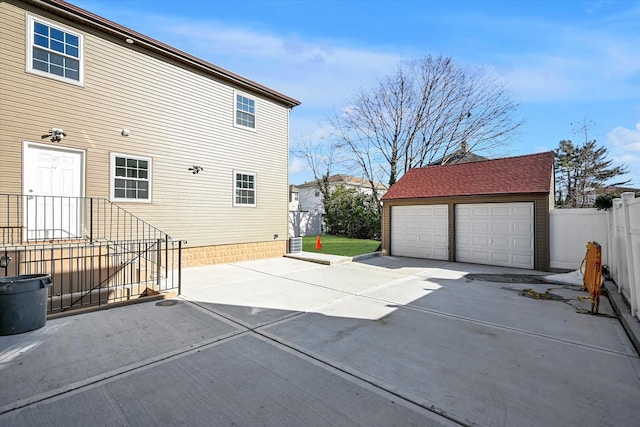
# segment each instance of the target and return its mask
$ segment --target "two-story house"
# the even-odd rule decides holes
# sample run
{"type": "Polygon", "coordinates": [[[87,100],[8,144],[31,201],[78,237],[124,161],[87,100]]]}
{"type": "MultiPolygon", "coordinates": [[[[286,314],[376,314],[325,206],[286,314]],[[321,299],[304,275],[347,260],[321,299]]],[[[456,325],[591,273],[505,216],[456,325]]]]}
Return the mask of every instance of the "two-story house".
{"type": "Polygon", "coordinates": [[[20,272],[17,248],[21,244],[26,252],[33,244],[109,240],[112,247],[125,247],[114,243],[116,231],[131,230],[119,240],[145,239],[143,230],[161,230],[165,240],[182,242],[181,263],[186,266],[284,255],[287,246],[288,208],[288,134],[290,110],[301,103],[295,99],[61,0],[9,0],[0,2],[0,236],[0,251],[14,249],[13,261],[4,275],[20,272]]]}
{"type": "MultiPolygon", "coordinates": [[[[296,186],[299,193],[299,209],[303,211],[315,212],[320,213],[324,213],[323,198],[319,187],[319,183],[316,179],[296,186]]],[[[328,186],[330,191],[334,190],[338,187],[343,186],[348,189],[352,189],[367,194],[372,194],[373,188],[369,181],[358,177],[341,174],[328,176],[328,186]]],[[[381,183],[374,183],[380,198],[387,192],[387,186],[381,183]]]]}

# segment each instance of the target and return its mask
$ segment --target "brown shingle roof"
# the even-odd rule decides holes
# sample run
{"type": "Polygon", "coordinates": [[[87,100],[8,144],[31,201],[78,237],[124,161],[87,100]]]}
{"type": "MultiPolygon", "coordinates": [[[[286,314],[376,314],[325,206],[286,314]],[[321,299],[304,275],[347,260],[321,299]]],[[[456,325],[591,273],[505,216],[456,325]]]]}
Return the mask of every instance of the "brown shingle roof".
{"type": "Polygon", "coordinates": [[[554,152],[550,152],[469,163],[422,167],[409,170],[385,195],[381,200],[459,196],[507,194],[532,193],[549,193],[551,189],[554,159],[554,152]]]}

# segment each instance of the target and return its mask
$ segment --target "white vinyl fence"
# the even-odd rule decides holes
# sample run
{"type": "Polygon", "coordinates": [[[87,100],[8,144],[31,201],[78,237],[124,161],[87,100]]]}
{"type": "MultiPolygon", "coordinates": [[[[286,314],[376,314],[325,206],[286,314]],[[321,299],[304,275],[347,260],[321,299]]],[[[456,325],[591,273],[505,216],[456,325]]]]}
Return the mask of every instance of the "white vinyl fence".
{"type": "Polygon", "coordinates": [[[589,208],[590,209],[556,209],[550,211],[550,267],[554,269],[561,269],[578,270],[585,256],[587,242],[594,241],[598,242],[602,248],[602,264],[609,264],[608,231],[608,216],[607,212],[589,208]]]}
{"type": "Polygon", "coordinates": [[[611,275],[618,287],[618,292],[623,294],[631,306],[631,315],[640,318],[639,308],[640,304],[640,198],[634,198],[634,193],[623,193],[621,199],[615,199],[612,211],[609,216],[609,243],[612,253],[610,265],[611,275]]]}
{"type": "Polygon", "coordinates": [[[612,210],[607,212],[590,209],[559,209],[550,211],[550,264],[552,268],[577,270],[586,254],[586,242],[597,241],[602,246],[602,262],[608,266],[610,273],[618,288],[618,292],[624,295],[630,305],[632,316],[640,317],[640,198],[634,198],[634,193],[624,193],[621,199],[615,199],[612,210]]]}
{"type": "Polygon", "coordinates": [[[302,237],[312,235],[317,235],[321,234],[322,228],[322,214],[320,213],[304,211],[289,211],[289,237],[302,237]]]}

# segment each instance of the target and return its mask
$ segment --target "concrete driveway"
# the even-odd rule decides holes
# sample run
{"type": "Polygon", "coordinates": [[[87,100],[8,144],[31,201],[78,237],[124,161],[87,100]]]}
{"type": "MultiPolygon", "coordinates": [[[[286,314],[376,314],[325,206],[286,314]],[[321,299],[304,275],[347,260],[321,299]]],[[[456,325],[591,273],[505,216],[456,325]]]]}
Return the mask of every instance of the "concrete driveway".
{"type": "Polygon", "coordinates": [[[640,420],[640,359],[604,298],[599,317],[578,312],[588,304],[579,288],[540,283],[533,272],[495,267],[387,257],[377,257],[351,263],[329,266],[284,258],[184,269],[182,298],[135,305],[48,321],[44,328],[24,334],[0,337],[0,425],[76,425],[339,426],[475,425],[484,426],[635,426],[640,420]]]}

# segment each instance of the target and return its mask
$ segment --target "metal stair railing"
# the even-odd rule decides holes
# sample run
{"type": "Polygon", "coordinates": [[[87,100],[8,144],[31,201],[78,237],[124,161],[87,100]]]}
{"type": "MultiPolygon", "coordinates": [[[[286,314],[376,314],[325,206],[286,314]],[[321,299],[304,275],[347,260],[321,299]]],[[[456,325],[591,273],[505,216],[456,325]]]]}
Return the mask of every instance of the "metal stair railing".
{"type": "MultiPolygon", "coordinates": [[[[148,283],[153,291],[180,288],[181,250],[183,242],[174,240],[167,234],[118,205],[104,198],[24,195],[20,194],[0,194],[0,262],[4,251],[5,261],[13,254],[16,259],[13,266],[4,266],[4,275],[38,272],[54,272],[61,282],[57,289],[70,289],[71,301],[69,305],[61,303],[57,310],[66,310],[77,305],[96,304],[90,297],[98,291],[98,305],[102,302],[101,292],[106,289],[107,294],[115,288],[130,288],[137,284],[139,288],[144,288],[143,292],[127,289],[127,293],[134,297],[149,292],[148,283]],[[79,273],[75,282],[83,282],[76,285],[73,278],[74,273],[79,273]]],[[[52,298],[63,298],[59,295],[50,295],[50,309],[54,309],[52,298]]]]}

